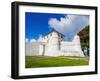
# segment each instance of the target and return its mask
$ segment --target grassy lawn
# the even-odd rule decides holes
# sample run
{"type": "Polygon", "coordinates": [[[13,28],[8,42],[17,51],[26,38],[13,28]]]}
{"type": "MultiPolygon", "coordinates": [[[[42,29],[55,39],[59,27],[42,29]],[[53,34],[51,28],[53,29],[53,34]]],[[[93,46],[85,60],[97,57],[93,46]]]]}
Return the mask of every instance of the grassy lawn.
{"type": "Polygon", "coordinates": [[[89,61],[84,58],[80,57],[71,57],[67,56],[69,57],[65,56],[54,57],[40,56],[26,56],[25,59],[25,64],[26,62],[25,66],[26,68],[30,68],[43,67],[51,67],[64,66],[75,66],[88,65],[89,62],[87,62],[89,61]]]}

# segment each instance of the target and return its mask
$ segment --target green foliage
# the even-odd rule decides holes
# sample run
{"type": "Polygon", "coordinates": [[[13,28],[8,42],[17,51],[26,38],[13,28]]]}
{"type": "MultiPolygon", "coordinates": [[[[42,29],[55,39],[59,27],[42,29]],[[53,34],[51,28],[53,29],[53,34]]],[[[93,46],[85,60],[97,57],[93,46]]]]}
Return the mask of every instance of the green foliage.
{"type": "Polygon", "coordinates": [[[80,36],[80,38],[90,37],[89,36],[89,26],[85,27],[82,31],[80,31],[78,35],[80,36]]]}
{"type": "Polygon", "coordinates": [[[88,60],[84,59],[80,57],[64,57],[66,56],[53,57],[39,56],[26,56],[25,60],[25,64],[26,68],[30,68],[43,67],[51,67],[64,66],[77,66],[84,65],[88,65],[88,60]]]}
{"type": "Polygon", "coordinates": [[[88,47],[89,49],[89,26],[86,27],[81,31],[77,34],[80,36],[81,44],[82,50],[84,47],[88,47]]]}

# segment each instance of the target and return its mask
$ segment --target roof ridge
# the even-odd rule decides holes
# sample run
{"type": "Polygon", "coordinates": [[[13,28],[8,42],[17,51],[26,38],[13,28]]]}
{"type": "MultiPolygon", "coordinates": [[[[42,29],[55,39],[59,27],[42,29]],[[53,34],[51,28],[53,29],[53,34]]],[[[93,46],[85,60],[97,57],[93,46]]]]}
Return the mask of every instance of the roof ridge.
{"type": "Polygon", "coordinates": [[[47,36],[49,34],[54,31],[64,36],[65,36],[65,35],[61,33],[54,29],[53,30],[49,32],[45,35],[43,37],[47,36]]]}

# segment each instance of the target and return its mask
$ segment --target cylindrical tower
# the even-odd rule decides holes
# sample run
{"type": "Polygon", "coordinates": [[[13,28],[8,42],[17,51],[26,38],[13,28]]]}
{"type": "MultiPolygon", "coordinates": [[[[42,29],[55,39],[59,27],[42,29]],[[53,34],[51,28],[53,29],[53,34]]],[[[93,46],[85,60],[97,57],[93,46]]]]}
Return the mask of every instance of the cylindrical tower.
{"type": "Polygon", "coordinates": [[[79,56],[84,57],[84,55],[81,48],[80,38],[77,34],[76,37],[75,35],[73,40],[74,44],[74,50],[78,52],[76,55],[79,56]]]}
{"type": "Polygon", "coordinates": [[[81,48],[80,39],[78,35],[76,35],[75,34],[74,39],[73,41],[76,47],[76,50],[81,50],[81,48]]]}
{"type": "Polygon", "coordinates": [[[58,46],[60,46],[59,37],[57,32],[53,32],[50,34],[52,34],[50,38],[48,43],[49,49],[49,50],[54,51],[58,51],[60,47],[58,46]]]}
{"type": "Polygon", "coordinates": [[[47,48],[48,46],[47,53],[45,53],[49,55],[47,56],[59,56],[59,52],[60,46],[59,36],[57,32],[54,32],[50,33],[50,35],[47,45],[48,43],[47,48]]]}

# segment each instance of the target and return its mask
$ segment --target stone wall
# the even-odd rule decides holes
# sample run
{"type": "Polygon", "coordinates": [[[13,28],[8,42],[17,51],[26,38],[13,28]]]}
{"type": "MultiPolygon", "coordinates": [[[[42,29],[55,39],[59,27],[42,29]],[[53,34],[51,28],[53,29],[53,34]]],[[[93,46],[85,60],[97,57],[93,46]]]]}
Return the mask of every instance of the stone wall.
{"type": "Polygon", "coordinates": [[[63,56],[77,56],[84,57],[84,55],[81,49],[80,40],[79,36],[76,35],[73,40],[69,42],[67,41],[65,41],[61,42],[61,51],[63,52],[62,55],[63,56]]]}
{"type": "Polygon", "coordinates": [[[25,48],[26,52],[26,56],[43,55],[41,56],[79,56],[84,57],[84,55],[81,49],[80,40],[79,36],[76,35],[73,40],[69,42],[67,41],[59,41],[59,37],[58,37],[57,33],[52,33],[52,37],[48,36],[50,37],[44,39],[39,42],[30,42],[26,43],[26,50],[25,48]]]}
{"type": "Polygon", "coordinates": [[[27,44],[26,42],[25,51],[26,56],[30,56],[39,55],[39,48],[40,44],[37,42],[28,42],[27,44]]]}

